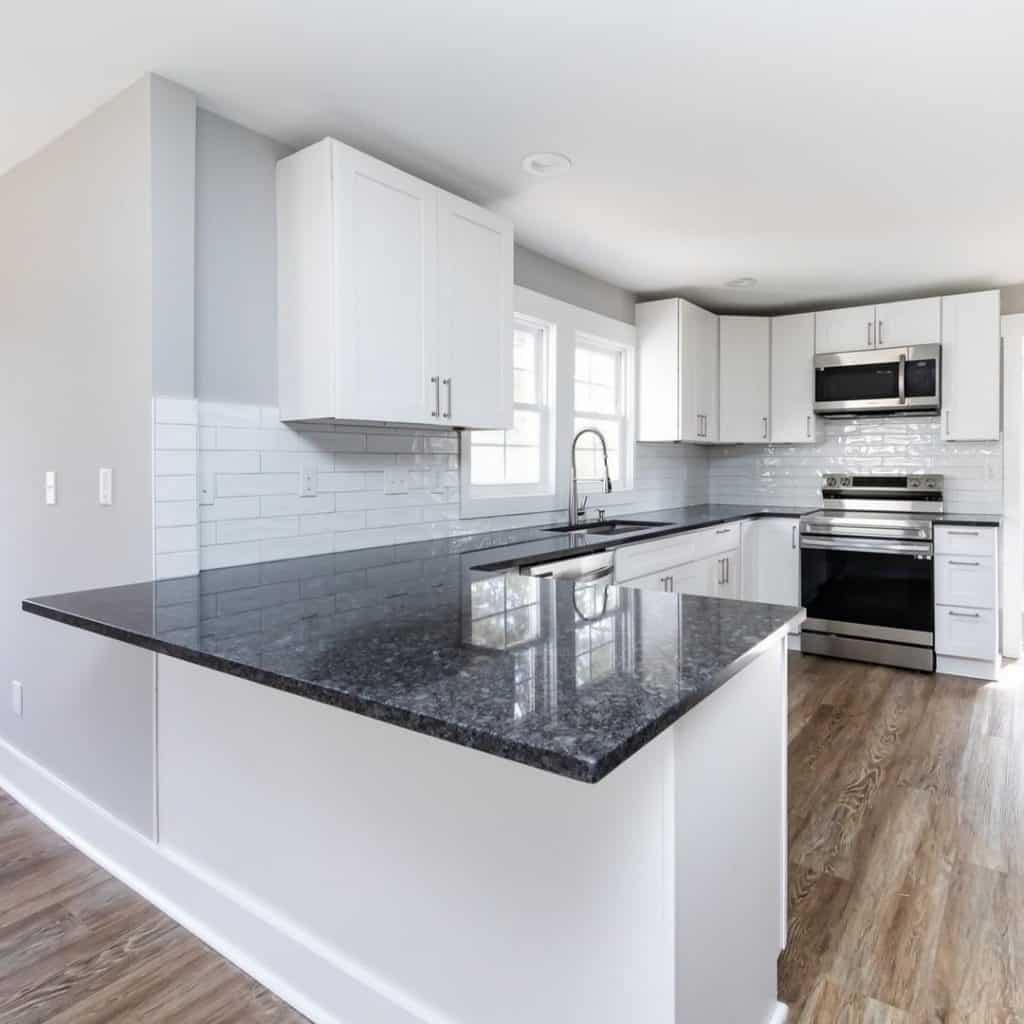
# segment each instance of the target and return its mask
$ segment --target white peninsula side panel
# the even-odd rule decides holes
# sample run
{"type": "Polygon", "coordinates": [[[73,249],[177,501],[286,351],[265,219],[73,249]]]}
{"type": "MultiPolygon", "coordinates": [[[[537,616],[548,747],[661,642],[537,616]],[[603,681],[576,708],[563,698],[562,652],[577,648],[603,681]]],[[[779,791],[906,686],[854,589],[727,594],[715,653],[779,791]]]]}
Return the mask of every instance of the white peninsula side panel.
{"type": "MultiPolygon", "coordinates": [[[[341,978],[357,980],[395,1009],[373,1023],[508,1024],[622,1023],[673,1024],[719,1020],[765,1024],[776,1011],[775,964],[785,923],[785,652],[781,633],[734,678],[595,786],[579,783],[164,656],[159,657],[159,843],[167,855],[299,941],[341,978]]],[[[322,1021],[349,1021],[352,1011],[326,988],[311,992],[299,963],[256,964],[243,936],[227,935],[218,947],[284,996],[323,1009],[322,1021]]]]}

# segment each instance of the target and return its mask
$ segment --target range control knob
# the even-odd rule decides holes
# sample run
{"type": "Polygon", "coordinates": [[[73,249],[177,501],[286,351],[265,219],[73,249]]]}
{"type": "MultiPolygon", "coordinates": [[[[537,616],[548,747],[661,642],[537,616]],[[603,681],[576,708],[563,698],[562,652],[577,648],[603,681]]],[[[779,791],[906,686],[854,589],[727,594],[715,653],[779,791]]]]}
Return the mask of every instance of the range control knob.
{"type": "Polygon", "coordinates": [[[913,489],[920,488],[922,484],[921,478],[913,477],[909,481],[909,486],[913,489]]]}
{"type": "Polygon", "coordinates": [[[833,476],[827,476],[826,479],[826,486],[831,487],[836,487],[836,478],[833,476]]]}
{"type": "Polygon", "coordinates": [[[852,486],[852,477],[847,476],[840,478],[840,485],[844,487],[848,487],[852,486]]]}

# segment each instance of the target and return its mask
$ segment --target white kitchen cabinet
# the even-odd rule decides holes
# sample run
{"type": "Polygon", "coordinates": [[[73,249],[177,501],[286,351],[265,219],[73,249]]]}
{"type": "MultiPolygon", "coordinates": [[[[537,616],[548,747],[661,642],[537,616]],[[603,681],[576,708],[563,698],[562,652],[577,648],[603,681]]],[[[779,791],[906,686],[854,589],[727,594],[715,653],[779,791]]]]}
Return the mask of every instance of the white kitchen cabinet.
{"type": "Polygon", "coordinates": [[[813,410],[814,394],[815,313],[805,313],[771,318],[770,421],[770,438],[773,443],[811,443],[816,439],[816,422],[813,410]]]}
{"type": "MultiPolygon", "coordinates": [[[[799,524],[798,519],[778,517],[743,521],[741,595],[744,600],[801,607],[799,524]]],[[[799,634],[800,626],[790,628],[792,634],[799,634]]]]}
{"type": "Polygon", "coordinates": [[[875,347],[875,307],[871,305],[821,311],[816,313],[816,353],[832,353],[875,347]]]}
{"type": "Polygon", "coordinates": [[[337,419],[490,427],[511,427],[511,376],[512,228],[506,221],[337,141],[327,139],[279,161],[277,172],[279,405],[282,420],[337,419]]]}
{"type": "Polygon", "coordinates": [[[442,419],[460,425],[501,428],[511,425],[513,397],[511,336],[513,315],[513,233],[507,221],[482,208],[446,192],[438,192],[439,305],[438,309],[441,386],[443,402],[442,419]]]}
{"type": "Polygon", "coordinates": [[[637,304],[636,308],[638,380],[638,416],[637,437],[639,441],[688,441],[696,443],[714,443],[718,438],[719,325],[717,316],[682,299],[667,299],[637,304]]]}
{"type": "Polygon", "coordinates": [[[881,304],[875,308],[875,337],[876,347],[896,347],[939,343],[941,332],[941,298],[933,297],[881,304]]]}
{"type": "Polygon", "coordinates": [[[719,440],[724,443],[749,442],[769,442],[770,400],[768,383],[770,378],[770,322],[768,318],[745,316],[722,316],[720,320],[720,363],[719,440]]]}
{"type": "Polygon", "coordinates": [[[942,317],[942,435],[945,440],[997,440],[1000,435],[1000,404],[1001,336],[999,291],[990,291],[943,297],[941,301],[942,317]]]}

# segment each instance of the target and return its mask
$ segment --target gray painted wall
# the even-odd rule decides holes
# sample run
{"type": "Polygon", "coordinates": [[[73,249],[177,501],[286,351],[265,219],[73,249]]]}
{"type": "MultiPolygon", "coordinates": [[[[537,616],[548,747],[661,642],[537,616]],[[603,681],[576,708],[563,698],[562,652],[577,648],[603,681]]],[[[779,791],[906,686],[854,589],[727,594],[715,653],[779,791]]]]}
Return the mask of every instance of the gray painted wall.
{"type": "Polygon", "coordinates": [[[157,76],[149,76],[151,93],[152,199],[152,258],[153,390],[157,394],[191,398],[195,393],[195,316],[194,305],[195,257],[196,99],[192,92],[157,76]]]}
{"type": "MultiPolygon", "coordinates": [[[[196,394],[202,400],[276,405],[276,256],[274,206],[275,163],[291,151],[286,146],[200,108],[197,121],[196,172],[196,394]]],[[[635,322],[635,296],[517,245],[515,252],[515,283],[629,323],[635,322]]]]}
{"type": "Polygon", "coordinates": [[[276,404],[276,274],[275,169],[277,161],[290,152],[290,148],[200,108],[197,121],[196,168],[196,392],[200,399],[276,404]]]}
{"type": "Polygon", "coordinates": [[[535,252],[517,245],[515,249],[515,282],[519,285],[624,322],[635,324],[636,296],[628,291],[590,276],[535,252]]]}
{"type": "Polygon", "coordinates": [[[4,452],[0,496],[0,737],[130,824],[151,833],[154,814],[153,785],[154,658],[150,654],[22,613],[19,604],[27,596],[148,579],[152,568],[151,371],[150,79],[141,80],[38,154],[0,178],[0,432],[4,452]],[[113,466],[115,505],[101,508],[97,500],[97,470],[113,466]],[[24,682],[24,718],[13,716],[9,689],[12,678],[24,682]],[[44,471],[58,471],[58,505],[44,506],[44,471]]]}

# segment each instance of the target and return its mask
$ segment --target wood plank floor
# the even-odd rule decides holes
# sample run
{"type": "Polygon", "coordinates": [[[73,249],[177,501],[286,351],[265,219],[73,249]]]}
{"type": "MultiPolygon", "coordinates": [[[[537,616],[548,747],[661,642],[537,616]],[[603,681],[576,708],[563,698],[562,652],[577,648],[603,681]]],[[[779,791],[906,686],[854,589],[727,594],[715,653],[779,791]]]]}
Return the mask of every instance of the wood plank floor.
{"type": "MultiPolygon", "coordinates": [[[[790,929],[788,949],[779,962],[780,997],[791,1004],[791,1021],[801,1024],[1024,1024],[1024,701],[1018,668],[1007,669],[1002,683],[987,685],[952,677],[930,676],[791,654],[790,711],[790,929]]],[[[298,1024],[304,1019],[91,862],[0,792],[0,1024],[143,1024],[230,1024],[298,1024]]]]}
{"type": "Polygon", "coordinates": [[[1024,1020],[1024,707],[1020,668],[1007,667],[999,684],[985,684],[956,677],[924,675],[792,654],[790,662],[790,919],[788,948],[779,962],[780,997],[791,1005],[790,1020],[799,1024],[1021,1024],[1024,1020]]]}
{"type": "Polygon", "coordinates": [[[216,1024],[302,1024],[305,1019],[85,857],[0,791],[0,1023],[7,1024],[158,1024],[165,1022],[216,1024]]]}

